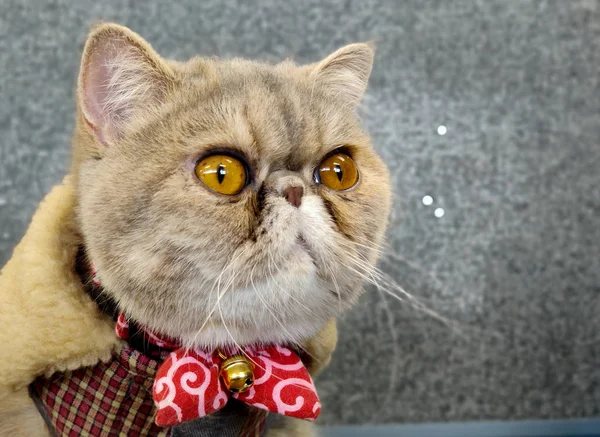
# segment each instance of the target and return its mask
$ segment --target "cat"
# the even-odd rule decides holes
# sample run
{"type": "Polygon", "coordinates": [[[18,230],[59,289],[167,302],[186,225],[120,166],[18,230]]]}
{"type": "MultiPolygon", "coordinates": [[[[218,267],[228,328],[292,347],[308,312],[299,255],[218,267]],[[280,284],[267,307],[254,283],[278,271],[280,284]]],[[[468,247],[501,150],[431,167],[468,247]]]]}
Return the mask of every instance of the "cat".
{"type": "MultiPolygon", "coordinates": [[[[356,113],[366,89],[375,52],[370,44],[350,44],[312,65],[299,66],[288,60],[275,65],[250,60],[193,58],[185,63],[163,59],[137,33],[117,24],[103,23],[91,30],[83,52],[77,88],[77,122],[73,141],[72,182],[76,195],[75,225],[104,292],[128,317],[189,347],[211,348],[257,344],[309,345],[326,362],[333,346],[318,333],[355,302],[361,293],[366,267],[374,266],[387,224],[391,199],[388,170],[372,147],[356,113]],[[327,347],[322,352],[315,337],[327,347]]],[[[295,432],[271,430],[270,435],[311,435],[309,424],[293,424],[295,432]]]]}

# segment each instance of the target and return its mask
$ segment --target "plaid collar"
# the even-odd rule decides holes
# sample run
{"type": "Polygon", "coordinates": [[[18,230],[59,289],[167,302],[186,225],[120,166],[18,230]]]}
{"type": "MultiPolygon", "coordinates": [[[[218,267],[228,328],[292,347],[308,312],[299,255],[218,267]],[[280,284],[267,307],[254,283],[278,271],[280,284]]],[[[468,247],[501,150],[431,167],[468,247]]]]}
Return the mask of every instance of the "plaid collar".
{"type": "Polygon", "coordinates": [[[115,353],[109,361],[101,362],[94,366],[77,369],[73,372],[57,373],[48,378],[38,378],[30,386],[30,394],[53,436],[58,437],[101,436],[124,435],[135,437],[154,436],[159,437],[180,437],[192,435],[199,437],[259,437],[265,432],[267,425],[267,412],[263,410],[251,409],[240,403],[231,403],[217,414],[170,428],[158,426],[155,422],[156,410],[152,396],[152,386],[161,362],[151,358],[132,348],[127,347],[115,353]]]}
{"type": "MultiPolygon", "coordinates": [[[[127,435],[132,437],[159,436],[181,437],[191,435],[199,437],[258,437],[263,435],[272,416],[268,416],[266,411],[250,408],[238,402],[229,402],[226,408],[211,416],[169,428],[155,425],[156,408],[152,396],[152,388],[158,369],[168,352],[161,348],[144,341],[143,331],[134,324],[130,324],[130,336],[127,347],[113,353],[109,361],[71,371],[38,378],[29,387],[30,393],[52,436],[61,437],[127,435]]],[[[104,313],[117,320],[117,311],[114,302],[102,295],[102,289],[92,281],[92,273],[87,263],[84,251],[80,250],[77,256],[76,269],[84,284],[88,284],[86,291],[104,313]]]]}

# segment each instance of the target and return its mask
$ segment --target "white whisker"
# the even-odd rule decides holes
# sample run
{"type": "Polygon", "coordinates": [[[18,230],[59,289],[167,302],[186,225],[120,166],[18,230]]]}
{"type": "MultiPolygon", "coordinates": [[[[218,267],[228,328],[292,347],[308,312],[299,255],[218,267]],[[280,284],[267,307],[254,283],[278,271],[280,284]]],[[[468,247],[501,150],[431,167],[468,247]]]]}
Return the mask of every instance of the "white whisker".
{"type": "MultiPolygon", "coordinates": [[[[392,340],[391,342],[394,362],[400,362],[399,349],[399,341],[397,333],[395,329],[395,321],[389,304],[384,294],[378,286],[377,290],[386,313],[388,328],[392,340]]],[[[392,398],[395,393],[395,388],[397,384],[398,370],[398,366],[392,365],[390,367],[388,387],[388,391],[383,405],[388,405],[392,402],[392,398]]]]}
{"type": "Polygon", "coordinates": [[[245,249],[242,249],[231,259],[223,269],[216,280],[214,282],[210,292],[209,302],[212,297],[215,287],[217,287],[217,299],[215,305],[211,309],[208,314],[203,323],[197,331],[192,341],[193,344],[209,321],[215,311],[226,291],[232,286],[234,282],[237,277],[238,273],[231,277],[226,284],[222,293],[220,291],[220,284],[224,273],[228,270],[233,266],[235,261],[245,253],[245,249]]]}

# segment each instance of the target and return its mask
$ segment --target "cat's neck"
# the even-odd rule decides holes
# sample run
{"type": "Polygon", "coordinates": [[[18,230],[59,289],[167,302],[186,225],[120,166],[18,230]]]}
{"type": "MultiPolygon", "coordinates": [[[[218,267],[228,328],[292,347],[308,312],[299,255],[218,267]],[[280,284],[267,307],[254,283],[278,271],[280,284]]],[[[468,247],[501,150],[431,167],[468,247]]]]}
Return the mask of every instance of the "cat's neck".
{"type": "Polygon", "coordinates": [[[119,312],[115,300],[108,296],[101,287],[94,286],[93,281],[93,275],[90,262],[87,255],[84,247],[81,247],[78,252],[76,258],[75,269],[84,287],[85,292],[86,292],[102,312],[116,321],[119,312]]]}
{"type": "MultiPolygon", "coordinates": [[[[84,287],[85,292],[93,301],[101,312],[112,319],[116,322],[120,311],[115,300],[111,298],[99,284],[95,284],[93,278],[93,273],[90,261],[86,255],[85,248],[81,247],[78,252],[75,265],[75,269],[84,287]]],[[[130,347],[143,353],[144,355],[154,357],[160,357],[162,350],[161,348],[146,341],[141,328],[135,323],[131,322],[129,329],[129,337],[127,341],[130,347]]]]}

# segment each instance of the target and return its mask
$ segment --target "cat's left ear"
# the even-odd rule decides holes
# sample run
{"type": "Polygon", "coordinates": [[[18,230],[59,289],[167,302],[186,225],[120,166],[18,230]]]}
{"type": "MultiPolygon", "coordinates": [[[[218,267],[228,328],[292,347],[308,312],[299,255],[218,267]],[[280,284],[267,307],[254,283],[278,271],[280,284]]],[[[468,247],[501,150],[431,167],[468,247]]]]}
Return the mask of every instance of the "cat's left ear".
{"type": "Polygon", "coordinates": [[[374,55],[374,46],[369,43],[358,43],[356,44],[351,44],[341,48],[314,66],[311,71],[311,79],[321,83],[325,89],[335,96],[340,97],[353,107],[358,106],[366,90],[373,63],[374,55]]]}
{"type": "Polygon", "coordinates": [[[134,116],[154,108],[173,87],[175,80],[173,71],[142,37],[126,27],[111,23],[105,23],[95,27],[90,33],[86,42],[82,58],[78,83],[78,103],[86,123],[92,132],[97,141],[105,145],[110,145],[119,139],[130,125],[134,116]]]}

